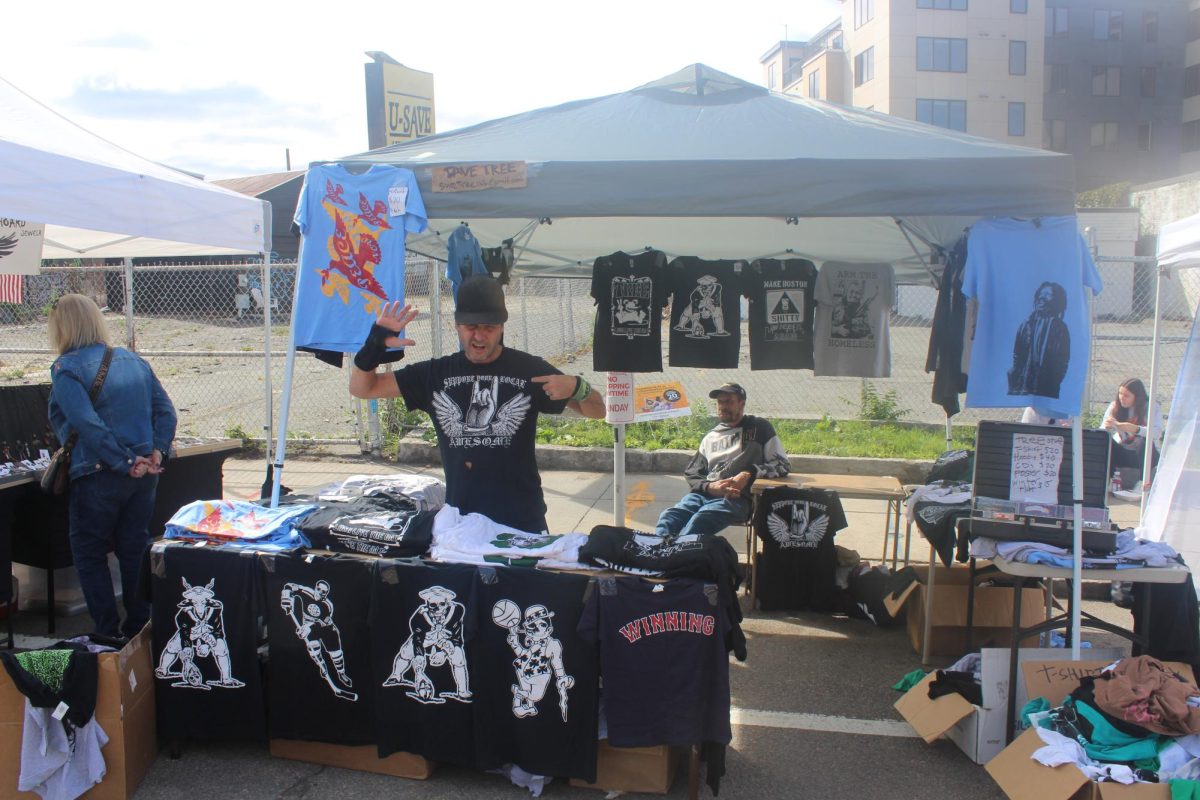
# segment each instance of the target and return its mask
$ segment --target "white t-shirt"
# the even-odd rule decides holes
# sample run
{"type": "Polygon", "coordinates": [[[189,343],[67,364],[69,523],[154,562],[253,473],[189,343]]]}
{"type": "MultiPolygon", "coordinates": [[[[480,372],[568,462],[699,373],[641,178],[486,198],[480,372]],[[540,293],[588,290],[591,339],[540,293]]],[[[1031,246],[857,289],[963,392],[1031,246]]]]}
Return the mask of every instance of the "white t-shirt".
{"type": "Polygon", "coordinates": [[[817,304],[814,341],[814,375],[823,376],[889,377],[891,364],[889,328],[889,318],[895,295],[894,271],[890,264],[855,264],[840,262],[826,262],[819,271],[814,294],[817,304]]]}

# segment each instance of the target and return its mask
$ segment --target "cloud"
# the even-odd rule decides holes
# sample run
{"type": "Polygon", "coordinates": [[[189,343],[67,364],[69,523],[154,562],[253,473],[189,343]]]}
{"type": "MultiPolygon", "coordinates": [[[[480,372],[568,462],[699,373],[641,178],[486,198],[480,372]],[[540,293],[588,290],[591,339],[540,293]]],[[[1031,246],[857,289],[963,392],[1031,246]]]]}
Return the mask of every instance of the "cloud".
{"type": "Polygon", "coordinates": [[[78,41],[78,46],[109,49],[149,51],[154,47],[148,38],[127,32],[117,32],[110,35],[92,39],[78,41]]]}
{"type": "Polygon", "coordinates": [[[78,83],[63,103],[69,108],[94,118],[105,119],[156,121],[202,121],[207,119],[225,125],[300,123],[306,128],[321,128],[325,123],[317,105],[295,107],[272,99],[258,87],[232,83],[216,87],[188,89],[144,89],[118,85],[112,78],[102,78],[78,83]]]}

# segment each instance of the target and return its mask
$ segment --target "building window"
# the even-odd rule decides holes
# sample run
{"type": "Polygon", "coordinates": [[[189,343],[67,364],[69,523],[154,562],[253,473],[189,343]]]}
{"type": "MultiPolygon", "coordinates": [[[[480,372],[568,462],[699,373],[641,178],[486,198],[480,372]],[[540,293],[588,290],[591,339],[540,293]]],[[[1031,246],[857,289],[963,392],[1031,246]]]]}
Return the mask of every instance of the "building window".
{"type": "Polygon", "coordinates": [[[955,38],[917,37],[917,69],[922,71],[967,72],[967,40],[955,38]]]}
{"type": "Polygon", "coordinates": [[[768,65],[768,88],[773,89],[777,88],[777,65],[773,63],[768,65]]]}
{"type": "Polygon", "coordinates": [[[1092,66],[1092,96],[1120,96],[1120,68],[1113,66],[1092,66]]]}
{"type": "Polygon", "coordinates": [[[1017,14],[1024,14],[1028,12],[1028,0],[1010,0],[1010,13],[1017,14]]]}
{"type": "Polygon", "coordinates": [[[854,26],[856,30],[873,19],[874,15],[874,0],[854,0],[854,26]]]}
{"type": "Polygon", "coordinates": [[[1069,8],[1047,7],[1045,21],[1045,34],[1046,38],[1066,38],[1069,34],[1069,8]]]}
{"type": "Polygon", "coordinates": [[[1123,11],[1099,10],[1094,10],[1094,25],[1093,38],[1097,40],[1118,41],[1122,40],[1123,16],[1123,11]]]}
{"type": "Polygon", "coordinates": [[[1182,128],[1182,150],[1185,152],[1195,152],[1200,151],[1200,120],[1184,122],[1182,128]]]}
{"type": "Polygon", "coordinates": [[[1158,16],[1156,12],[1146,12],[1143,16],[1143,34],[1145,43],[1154,43],[1158,41],[1158,16]]]}
{"type": "Polygon", "coordinates": [[[1186,68],[1184,72],[1184,97],[1188,98],[1200,95],[1200,65],[1193,65],[1186,68]]]}
{"type": "Polygon", "coordinates": [[[844,44],[843,35],[840,33],[834,37],[832,44],[832,49],[839,50],[843,50],[844,44]]]}
{"type": "Polygon", "coordinates": [[[869,47],[855,57],[855,87],[861,86],[874,78],[874,58],[873,47],[869,47]]]}
{"type": "Polygon", "coordinates": [[[917,8],[944,10],[967,10],[968,5],[966,0],[917,0],[917,8]]]}
{"type": "Polygon", "coordinates": [[[966,132],[966,102],[962,100],[916,99],[916,113],[917,121],[936,126],[966,132]]]}
{"type": "Polygon", "coordinates": [[[1091,148],[1108,151],[1114,151],[1118,149],[1118,122],[1099,122],[1091,124],[1090,143],[1091,148]]]}
{"type": "Polygon", "coordinates": [[[1140,97],[1152,98],[1156,96],[1157,69],[1154,67],[1142,67],[1140,70],[1140,97]]]}
{"type": "Polygon", "coordinates": [[[1026,75],[1026,42],[1015,40],[1009,41],[1009,75],[1026,75]]]}
{"type": "Polygon", "coordinates": [[[820,70],[814,70],[808,74],[808,96],[812,99],[820,99],[820,70]]]}
{"type": "Polygon", "coordinates": [[[1195,8],[1190,10],[1189,15],[1189,41],[1195,41],[1200,40],[1200,8],[1195,8]]]}
{"type": "Polygon", "coordinates": [[[1143,152],[1147,152],[1151,150],[1151,123],[1144,123],[1138,125],[1138,137],[1137,150],[1143,152]]]}
{"type": "Polygon", "coordinates": [[[1050,120],[1044,120],[1043,148],[1049,150],[1060,152],[1066,152],[1066,124],[1064,120],[1050,120]]]}
{"type": "Polygon", "coordinates": [[[1010,102],[1008,105],[1008,136],[1023,137],[1025,134],[1025,103],[1021,102],[1010,102]]]}
{"type": "Polygon", "coordinates": [[[1048,64],[1045,73],[1045,94],[1061,94],[1067,92],[1068,76],[1068,65],[1064,64],[1048,64]]]}

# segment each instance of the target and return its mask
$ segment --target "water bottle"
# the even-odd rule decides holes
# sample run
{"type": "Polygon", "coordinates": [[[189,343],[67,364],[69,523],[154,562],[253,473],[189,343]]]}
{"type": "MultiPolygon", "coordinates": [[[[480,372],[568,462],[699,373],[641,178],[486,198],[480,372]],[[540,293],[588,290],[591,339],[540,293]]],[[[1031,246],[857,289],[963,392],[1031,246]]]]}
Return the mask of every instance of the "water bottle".
{"type": "Polygon", "coordinates": [[[1123,487],[1122,481],[1119,470],[1114,470],[1111,481],[1111,492],[1114,494],[1121,491],[1123,487]]]}

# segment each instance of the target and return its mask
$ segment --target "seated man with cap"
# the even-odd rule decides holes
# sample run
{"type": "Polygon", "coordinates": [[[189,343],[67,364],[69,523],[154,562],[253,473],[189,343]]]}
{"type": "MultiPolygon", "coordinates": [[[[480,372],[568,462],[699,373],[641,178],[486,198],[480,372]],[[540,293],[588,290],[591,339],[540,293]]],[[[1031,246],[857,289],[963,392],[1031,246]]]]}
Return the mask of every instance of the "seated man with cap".
{"type": "Polygon", "coordinates": [[[691,491],[676,504],[661,514],[656,525],[656,533],[660,535],[691,534],[714,535],[729,525],[747,521],[750,510],[749,488],[756,478],[778,478],[788,475],[790,465],[782,444],[770,423],[764,419],[745,414],[746,392],[738,383],[726,383],[710,392],[709,397],[716,400],[719,424],[704,436],[696,453],[685,470],[685,476],[691,491]]]}
{"type": "Polygon", "coordinates": [[[418,315],[417,309],[395,302],[385,304],[362,349],[355,355],[349,391],[360,399],[402,397],[408,408],[425,411],[434,423],[447,485],[446,502],[465,513],[478,512],[494,521],[527,532],[546,532],[545,503],[535,456],[535,434],[538,413],[560,414],[566,407],[596,420],[605,416],[604,398],[581,377],[566,375],[540,358],[503,345],[504,324],[508,318],[503,289],[495,279],[483,275],[466,278],[459,287],[454,321],[462,351],[419,362],[390,373],[375,372],[388,348],[412,346],[414,340],[398,336],[418,315]]]}

